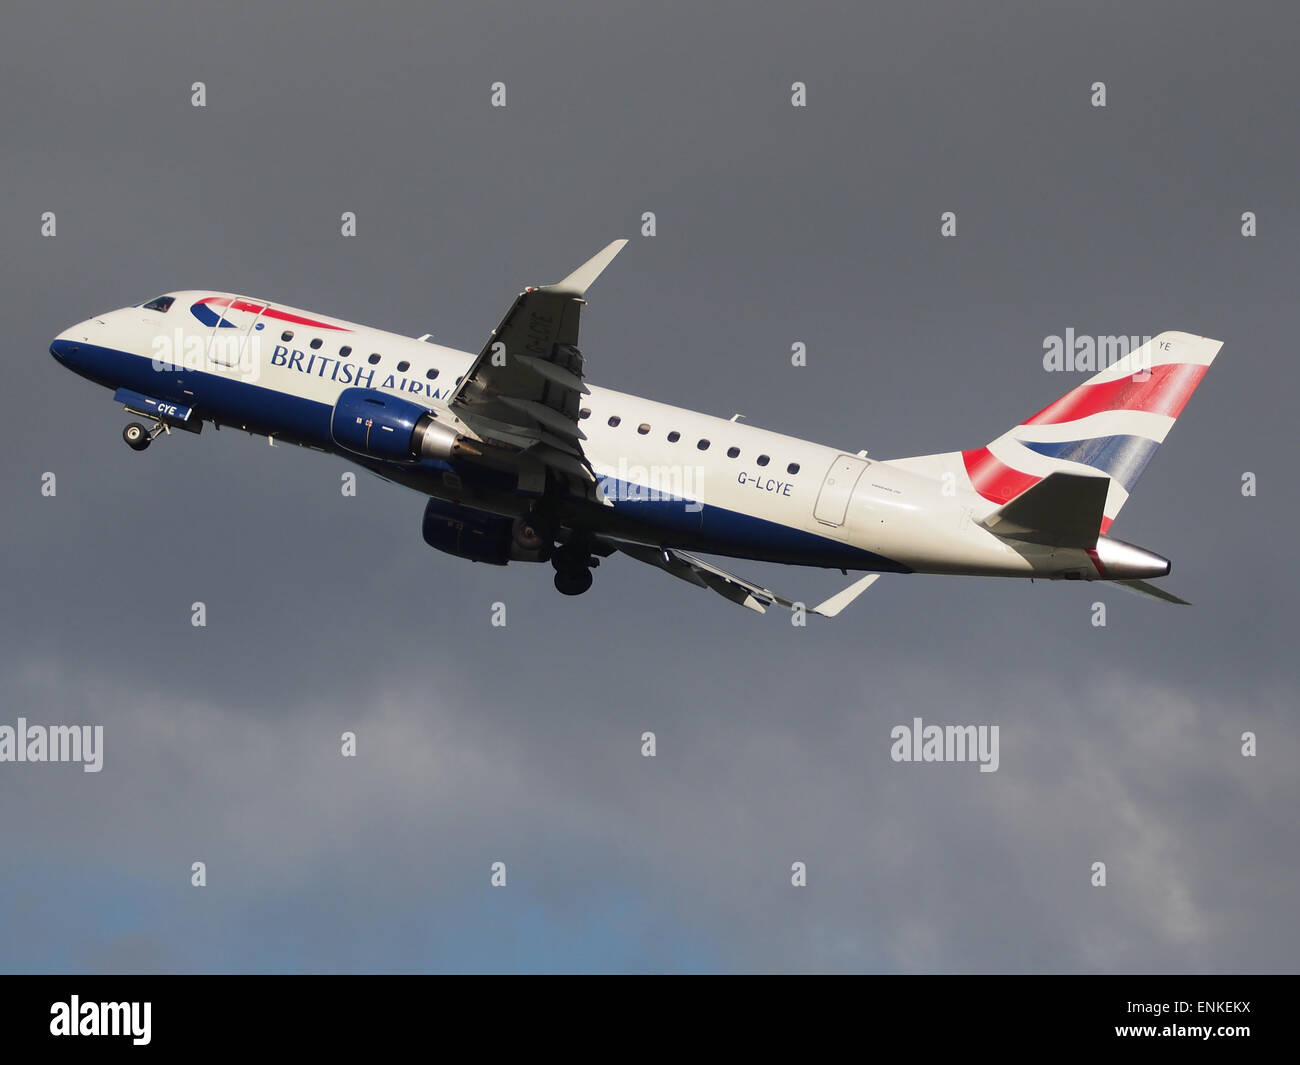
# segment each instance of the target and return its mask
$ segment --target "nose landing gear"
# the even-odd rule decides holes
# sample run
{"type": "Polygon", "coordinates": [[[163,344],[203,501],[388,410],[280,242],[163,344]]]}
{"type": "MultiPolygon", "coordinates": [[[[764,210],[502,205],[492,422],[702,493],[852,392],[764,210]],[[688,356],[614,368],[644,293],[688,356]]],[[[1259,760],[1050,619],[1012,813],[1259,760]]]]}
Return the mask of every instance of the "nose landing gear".
{"type": "MultiPolygon", "coordinates": [[[[122,434],[124,440],[134,451],[143,451],[149,447],[153,440],[164,433],[171,433],[171,428],[166,421],[155,417],[152,426],[148,427],[138,422],[133,422],[124,427],[122,434]]],[[[127,408],[128,413],[140,414],[141,412],[127,408]]]]}
{"type": "Polygon", "coordinates": [[[143,451],[149,446],[155,433],[150,433],[145,426],[137,422],[131,422],[123,429],[122,436],[127,445],[136,451],[143,451]]]}

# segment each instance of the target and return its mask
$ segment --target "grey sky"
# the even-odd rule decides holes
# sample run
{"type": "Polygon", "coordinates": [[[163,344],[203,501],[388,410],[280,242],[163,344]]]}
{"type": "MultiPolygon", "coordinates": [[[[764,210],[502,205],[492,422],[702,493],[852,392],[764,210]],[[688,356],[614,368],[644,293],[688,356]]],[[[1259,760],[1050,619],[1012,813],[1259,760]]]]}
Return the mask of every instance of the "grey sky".
{"type": "MultiPolygon", "coordinates": [[[[0,134],[5,151],[3,296],[11,338],[0,477],[5,499],[0,719],[105,725],[105,769],[0,764],[0,970],[447,970],[1294,971],[1299,890],[1293,479],[1297,254],[1294,9],[1290,4],[890,5],[655,5],[619,13],[600,5],[186,5],[12,4],[0,53],[0,134]],[[48,340],[74,321],[175,288],[234,290],[476,350],[521,286],[555,280],[616,236],[634,239],[589,295],[582,345],[595,383],[888,457],[980,446],[1079,382],[1042,369],[1043,338],[1065,332],[1138,335],[1176,328],[1223,339],[1223,351],[1116,524],[1115,533],[1174,559],[1168,586],[1196,604],[1182,610],[1093,587],[887,575],[837,621],[796,630],[775,611],[762,619],[629,560],[610,559],[585,598],[556,596],[547,567],[484,568],[432,552],[419,537],[420,497],[364,476],[356,500],[339,495],[343,462],[227,431],[175,436],[138,455],[125,448],[111,396],[54,364],[48,340]],[[889,728],[914,718],[1001,726],[1001,769],[892,764],[889,728]],[[342,730],[359,733],[359,758],[338,757],[342,730]],[[337,235],[342,211],[358,212],[358,238],[337,235]],[[493,860],[508,862],[508,888],[488,887],[493,860]],[[193,860],[208,862],[209,887],[188,886],[193,860]],[[809,887],[790,887],[792,861],[808,862],[809,887]],[[808,83],[808,108],[789,107],[793,80],[808,83]],[[192,81],[207,82],[208,108],[189,107],[192,81]],[[939,239],[944,210],[958,213],[958,237],[939,239]],[[1240,757],[1244,730],[1259,734],[1258,758],[1240,757]],[[58,237],[40,237],[41,212],[57,212],[58,237]],[[507,83],[508,108],[488,107],[495,80],[507,83]],[[657,213],[658,236],[638,236],[642,211],[657,213]],[[645,729],[658,734],[658,758],[638,754],[645,729]],[[188,624],[192,601],[207,603],[207,628],[188,624]],[[1095,860],[1107,862],[1108,887],[1088,885],[1095,860]],[[808,344],[809,366],[790,368],[795,340],[808,344]],[[1096,80],[1107,82],[1108,107],[1088,106],[1096,80]],[[1258,474],[1259,496],[1241,497],[1242,472],[1258,474]],[[494,601],[508,604],[507,628],[489,626],[494,601]],[[1108,626],[1089,625],[1094,600],[1107,602],[1108,626]],[[39,495],[42,472],[58,474],[56,498],[39,495]],[[1239,235],[1246,210],[1258,213],[1259,236],[1239,235]]],[[[844,583],[836,574],[735,563],[784,593],[813,600],[844,583]]]]}

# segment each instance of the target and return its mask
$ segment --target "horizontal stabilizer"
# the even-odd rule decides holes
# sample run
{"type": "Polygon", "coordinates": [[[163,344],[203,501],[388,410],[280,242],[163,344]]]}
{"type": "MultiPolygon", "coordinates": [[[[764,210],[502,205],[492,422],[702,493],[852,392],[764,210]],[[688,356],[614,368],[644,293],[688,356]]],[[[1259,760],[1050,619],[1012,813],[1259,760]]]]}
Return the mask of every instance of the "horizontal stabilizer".
{"type": "Polygon", "coordinates": [[[1109,582],[1134,593],[1148,596],[1179,605],[1191,605],[1189,602],[1153,584],[1143,580],[1117,580],[1109,582]]]}
{"type": "Polygon", "coordinates": [[[1027,542],[1061,547],[1090,548],[1096,544],[1103,518],[1109,485],[1108,478],[1061,472],[1053,472],[983,519],[982,525],[997,535],[1027,542]]]}

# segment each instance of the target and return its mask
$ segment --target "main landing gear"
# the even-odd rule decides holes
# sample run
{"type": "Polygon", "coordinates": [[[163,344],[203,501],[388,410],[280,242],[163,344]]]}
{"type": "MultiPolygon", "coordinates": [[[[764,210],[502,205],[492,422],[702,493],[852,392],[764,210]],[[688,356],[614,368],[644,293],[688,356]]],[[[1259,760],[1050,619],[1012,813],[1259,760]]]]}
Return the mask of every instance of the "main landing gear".
{"type": "Polygon", "coordinates": [[[560,593],[569,596],[577,596],[589,590],[593,582],[592,569],[599,565],[599,559],[591,554],[586,543],[567,543],[557,548],[550,559],[555,570],[554,585],[560,593]]]}

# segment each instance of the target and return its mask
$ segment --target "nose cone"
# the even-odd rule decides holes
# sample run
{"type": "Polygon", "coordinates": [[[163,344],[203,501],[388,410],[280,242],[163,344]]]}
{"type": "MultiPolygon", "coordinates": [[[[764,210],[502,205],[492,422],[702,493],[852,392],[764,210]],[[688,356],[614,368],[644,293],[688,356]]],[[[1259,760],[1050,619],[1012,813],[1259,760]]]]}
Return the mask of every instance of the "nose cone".
{"type": "Polygon", "coordinates": [[[79,344],[75,341],[62,335],[53,340],[49,349],[52,356],[61,363],[67,363],[79,353],[79,344]]]}
{"type": "Polygon", "coordinates": [[[84,364],[86,360],[86,347],[89,341],[89,322],[82,322],[63,331],[54,338],[50,345],[49,352],[60,364],[74,369],[84,364]]]}

